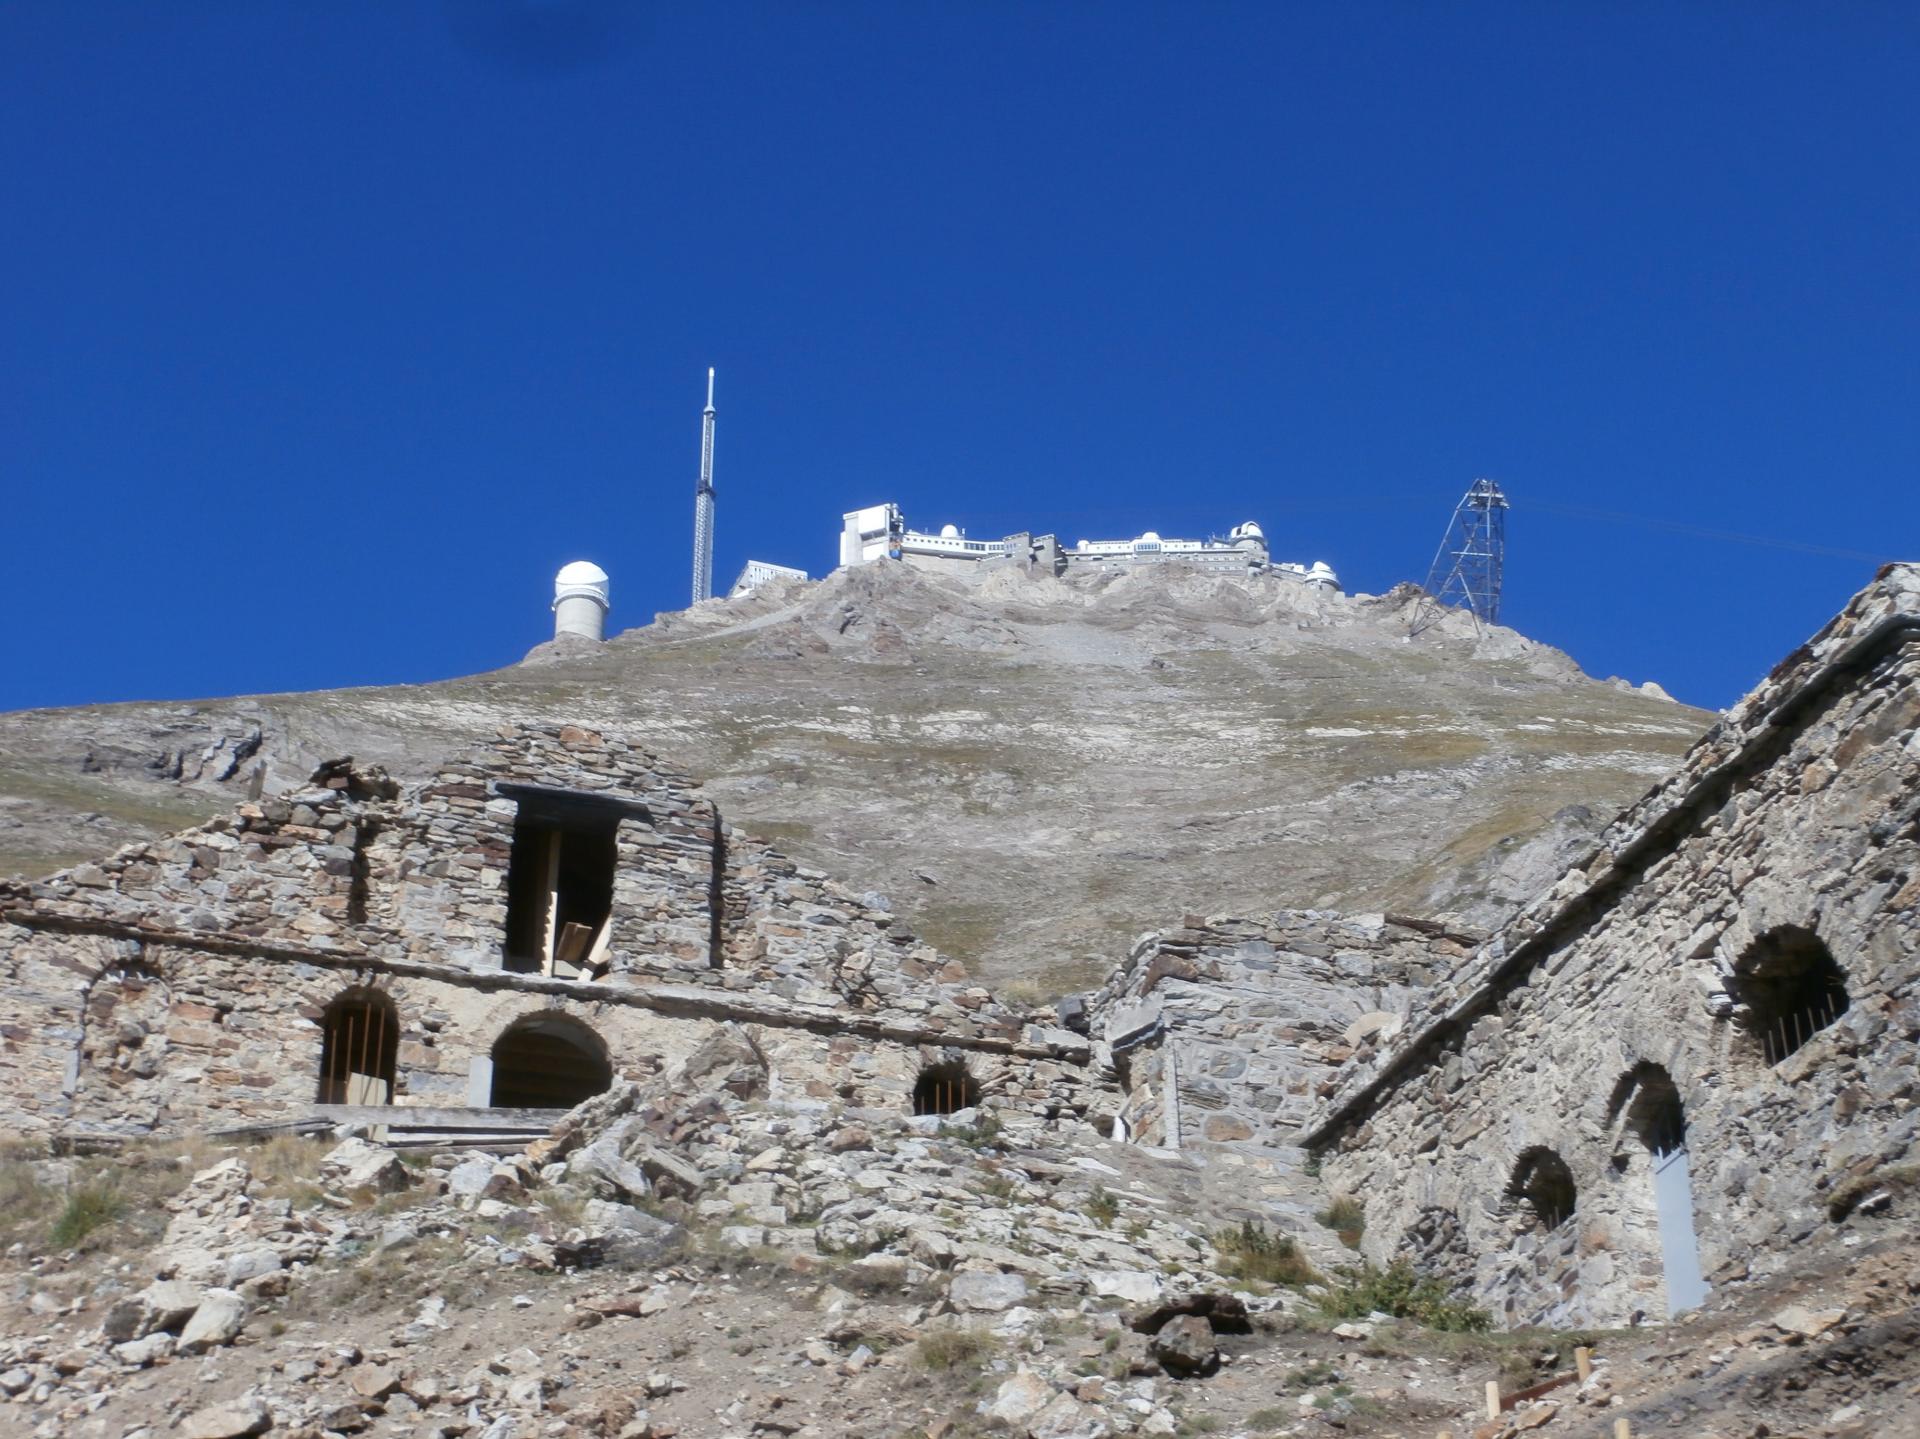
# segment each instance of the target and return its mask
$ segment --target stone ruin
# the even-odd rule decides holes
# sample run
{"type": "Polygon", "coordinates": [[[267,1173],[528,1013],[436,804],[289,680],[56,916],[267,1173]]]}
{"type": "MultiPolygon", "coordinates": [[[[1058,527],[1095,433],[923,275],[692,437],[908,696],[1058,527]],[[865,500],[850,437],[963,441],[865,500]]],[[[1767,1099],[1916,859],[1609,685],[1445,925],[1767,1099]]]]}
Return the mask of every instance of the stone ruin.
{"type": "Polygon", "coordinates": [[[308,789],[0,894],[0,1090],[25,1130],[66,1139],[345,1123],[430,1135],[492,1127],[545,1135],[563,1112],[613,1085],[680,1071],[719,1030],[746,1036],[773,1101],[923,1114],[998,1108],[1239,1171],[1250,1203],[1295,1226],[1332,1197],[1360,1206],[1367,1259],[1407,1259],[1512,1324],[1618,1324],[1665,1319],[1718,1286],[1773,1272],[1836,1217],[1901,1204],[1919,1122],[1920,566],[1892,566],[1697,743],[1680,768],[1611,825],[1597,850],[1491,936],[1416,916],[1313,913],[1196,917],[1142,940],[1099,992],[1034,1015],[1001,1004],[886,911],[729,826],[689,782],[631,743],[578,729],[513,729],[409,791],[346,761],[321,768],[308,789]]]}
{"type": "Polygon", "coordinates": [[[773,1068],[776,1094],[888,1108],[910,1105],[927,1073],[951,1081],[922,1106],[981,1099],[1056,1115],[1087,1105],[1086,1040],[1008,1010],[886,912],[725,824],[715,807],[638,746],[582,729],[512,729],[412,790],[344,761],[322,767],[306,790],[241,805],[232,816],[0,893],[0,962],[9,1019],[0,1036],[0,1090],[21,1129],[78,1137],[283,1127],[318,1118],[437,1130],[524,1124],[543,1134],[554,1117],[622,1077],[641,1080],[686,1058],[718,1023],[752,1024],[773,1068]]]}

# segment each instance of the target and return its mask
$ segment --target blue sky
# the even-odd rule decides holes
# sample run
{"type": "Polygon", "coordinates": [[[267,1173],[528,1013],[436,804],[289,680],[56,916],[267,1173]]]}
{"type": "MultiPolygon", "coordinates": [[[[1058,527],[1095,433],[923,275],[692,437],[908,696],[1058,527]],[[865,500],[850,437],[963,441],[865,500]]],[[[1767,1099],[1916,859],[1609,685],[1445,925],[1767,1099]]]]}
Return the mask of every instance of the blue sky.
{"type": "Polygon", "coordinates": [[[1455,499],[1480,474],[1512,494],[1506,620],[1603,674],[1656,679],[1695,703],[1728,704],[1871,577],[1875,557],[1920,558],[1920,360],[1920,10],[1900,5],[610,4],[583,0],[0,2],[0,476],[9,533],[0,707],[427,680],[509,663],[547,634],[553,570],[583,555],[613,572],[616,628],[683,604],[704,367],[719,368],[718,581],[750,556],[826,569],[841,510],[892,497],[915,522],[1093,537],[1204,533],[1257,517],[1284,558],[1330,560],[1354,590],[1422,578],[1455,499]]]}

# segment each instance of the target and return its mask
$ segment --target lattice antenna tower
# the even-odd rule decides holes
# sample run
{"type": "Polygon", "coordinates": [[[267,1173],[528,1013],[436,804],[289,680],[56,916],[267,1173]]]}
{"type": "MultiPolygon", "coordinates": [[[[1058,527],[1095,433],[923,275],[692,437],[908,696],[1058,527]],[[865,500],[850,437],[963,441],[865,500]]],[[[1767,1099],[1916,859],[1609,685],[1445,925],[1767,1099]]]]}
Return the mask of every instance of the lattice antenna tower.
{"type": "Polygon", "coordinates": [[[716,412],[714,406],[714,370],[709,368],[707,400],[702,419],[700,468],[696,492],[691,593],[694,604],[711,598],[715,493],[713,483],[713,466],[716,412]]]}
{"type": "Polygon", "coordinates": [[[1416,609],[1409,633],[1415,636],[1438,621],[1445,608],[1464,608],[1472,614],[1477,628],[1498,623],[1504,562],[1504,518],[1510,503],[1498,485],[1488,478],[1475,479],[1456,507],[1425,582],[1426,595],[1416,609]]]}

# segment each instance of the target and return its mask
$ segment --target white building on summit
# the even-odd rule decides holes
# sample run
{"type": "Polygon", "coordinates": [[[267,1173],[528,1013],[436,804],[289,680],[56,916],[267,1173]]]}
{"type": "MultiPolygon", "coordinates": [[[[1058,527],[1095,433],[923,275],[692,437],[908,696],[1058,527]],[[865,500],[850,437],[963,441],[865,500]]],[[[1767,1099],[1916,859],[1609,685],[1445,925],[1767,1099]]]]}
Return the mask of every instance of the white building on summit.
{"type": "Polygon", "coordinates": [[[973,540],[951,523],[932,534],[909,528],[898,504],[884,503],[845,513],[840,538],[840,568],[891,559],[928,569],[970,571],[983,562],[1013,562],[1057,575],[1072,571],[1094,572],[1143,564],[1174,563],[1228,572],[1285,574],[1322,589],[1339,590],[1337,574],[1322,560],[1309,565],[1273,561],[1262,526],[1250,520],[1232,528],[1224,538],[1168,539],[1151,530],[1134,539],[1081,541],[1065,549],[1055,536],[1022,532],[996,540],[973,540]]]}

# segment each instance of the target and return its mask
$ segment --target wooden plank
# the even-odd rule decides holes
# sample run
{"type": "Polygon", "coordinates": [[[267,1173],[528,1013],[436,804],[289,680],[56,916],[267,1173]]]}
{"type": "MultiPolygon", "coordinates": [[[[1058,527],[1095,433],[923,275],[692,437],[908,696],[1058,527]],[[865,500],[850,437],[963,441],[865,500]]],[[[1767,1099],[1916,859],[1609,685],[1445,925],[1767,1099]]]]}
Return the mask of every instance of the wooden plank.
{"type": "Polygon", "coordinates": [[[367,1106],[316,1104],[310,1110],[311,1116],[339,1124],[382,1124],[415,1128],[468,1129],[536,1128],[548,1129],[569,1111],[556,1108],[520,1108],[436,1107],[401,1105],[367,1106]]]}
{"type": "Polygon", "coordinates": [[[1500,1387],[1497,1381],[1487,1381],[1485,1385],[1485,1401],[1488,1420],[1498,1420],[1502,1412],[1502,1407],[1500,1387]]]}
{"type": "Polygon", "coordinates": [[[1572,1371],[1555,1376],[1524,1389],[1504,1395],[1501,1402],[1504,1409],[1512,1409],[1521,1403],[1526,1402],[1577,1381],[1578,1375],[1572,1371]]]}
{"type": "Polygon", "coordinates": [[[1585,1346],[1578,1346],[1573,1351],[1577,1374],[1581,1383],[1585,1383],[1592,1375],[1592,1348],[1585,1346]]]}
{"type": "Polygon", "coordinates": [[[568,921],[562,927],[555,951],[556,966],[563,964],[573,967],[576,974],[592,944],[594,933],[587,925],[574,921],[568,921]]]}
{"type": "Polygon", "coordinates": [[[610,966],[611,914],[600,924],[582,967],[592,978],[599,978],[610,966]]]}

